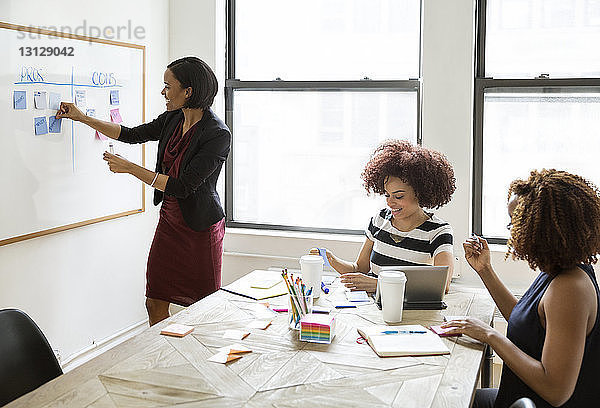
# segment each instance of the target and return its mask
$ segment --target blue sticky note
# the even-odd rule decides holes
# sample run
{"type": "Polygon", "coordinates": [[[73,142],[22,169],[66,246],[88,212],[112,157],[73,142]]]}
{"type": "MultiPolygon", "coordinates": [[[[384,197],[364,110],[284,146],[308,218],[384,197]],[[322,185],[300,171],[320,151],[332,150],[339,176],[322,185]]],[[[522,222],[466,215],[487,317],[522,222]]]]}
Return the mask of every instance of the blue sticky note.
{"type": "Polygon", "coordinates": [[[328,259],[326,255],[326,249],[322,248],[318,248],[319,254],[324,260],[324,265],[325,267],[329,267],[333,269],[329,263],[328,259]]]}
{"type": "Polygon", "coordinates": [[[61,118],[57,118],[54,116],[48,116],[49,133],[60,133],[61,131],[61,123],[62,119],[61,118]]]}
{"type": "Polygon", "coordinates": [[[14,91],[14,95],[13,99],[14,105],[14,109],[25,109],[27,108],[26,97],[26,91],[14,91]]]}
{"type": "Polygon", "coordinates": [[[110,104],[113,105],[118,105],[119,103],[119,91],[117,90],[111,90],[110,93],[110,104]]]}
{"type": "Polygon", "coordinates": [[[54,110],[58,110],[60,109],[61,99],[61,94],[59,93],[50,92],[49,95],[49,109],[54,110]]]}
{"type": "Polygon", "coordinates": [[[35,131],[35,135],[43,135],[48,133],[47,123],[45,117],[36,117],[35,119],[34,117],[35,131]]]}

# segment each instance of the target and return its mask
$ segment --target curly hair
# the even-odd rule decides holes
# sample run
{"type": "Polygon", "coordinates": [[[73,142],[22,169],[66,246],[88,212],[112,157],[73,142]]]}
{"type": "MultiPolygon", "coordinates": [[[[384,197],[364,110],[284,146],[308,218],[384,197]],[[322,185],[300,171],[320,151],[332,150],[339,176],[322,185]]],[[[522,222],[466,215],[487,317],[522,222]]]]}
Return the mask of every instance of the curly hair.
{"type": "Polygon", "coordinates": [[[508,241],[508,250],[506,257],[512,255],[513,259],[526,260],[532,269],[538,268],[547,274],[555,274],[581,263],[596,263],[600,247],[600,196],[598,188],[590,182],[579,176],[562,171],[544,169],[540,171],[532,171],[528,180],[516,179],[509,185],[508,200],[513,195],[517,195],[517,204],[511,215],[511,235],[508,241]]]}
{"type": "Polygon", "coordinates": [[[419,205],[423,207],[432,209],[441,207],[449,202],[456,188],[453,168],[444,155],[436,151],[401,140],[388,140],[379,145],[372,154],[361,175],[367,193],[373,192],[379,194],[385,194],[384,183],[388,177],[393,176],[400,178],[403,182],[408,184],[414,189],[419,205]]]}

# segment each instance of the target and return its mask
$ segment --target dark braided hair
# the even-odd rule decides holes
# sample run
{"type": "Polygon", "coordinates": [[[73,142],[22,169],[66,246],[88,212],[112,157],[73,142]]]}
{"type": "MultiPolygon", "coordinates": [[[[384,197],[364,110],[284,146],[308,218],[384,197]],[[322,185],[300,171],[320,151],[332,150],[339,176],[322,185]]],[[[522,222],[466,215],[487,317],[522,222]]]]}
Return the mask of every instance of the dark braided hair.
{"type": "Polygon", "coordinates": [[[449,202],[455,189],[455,180],[453,168],[444,155],[434,150],[413,144],[407,141],[395,140],[388,140],[379,145],[373,153],[361,176],[364,182],[364,186],[368,193],[385,194],[384,184],[388,177],[393,176],[400,178],[403,182],[408,184],[414,189],[419,205],[423,207],[432,209],[441,207],[449,202]]]}
{"type": "Polygon", "coordinates": [[[508,243],[508,251],[506,256],[527,261],[532,269],[538,268],[549,274],[555,274],[581,263],[591,264],[596,262],[600,247],[600,192],[595,185],[581,177],[562,171],[544,169],[540,171],[532,171],[528,180],[516,179],[510,185],[508,195],[510,201],[512,194],[517,195],[517,204],[511,216],[512,231],[508,243]]]}

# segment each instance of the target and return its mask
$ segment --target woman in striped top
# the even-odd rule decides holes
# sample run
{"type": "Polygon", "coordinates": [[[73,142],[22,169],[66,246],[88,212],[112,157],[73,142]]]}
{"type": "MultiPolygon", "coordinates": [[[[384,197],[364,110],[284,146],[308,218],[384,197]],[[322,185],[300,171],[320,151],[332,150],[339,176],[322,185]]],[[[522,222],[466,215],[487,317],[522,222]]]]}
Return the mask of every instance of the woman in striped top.
{"type": "Polygon", "coordinates": [[[438,208],[449,202],[455,189],[455,179],[452,167],[444,155],[436,151],[404,141],[393,140],[382,143],[375,151],[361,174],[367,191],[385,195],[387,206],[372,217],[366,230],[366,239],[355,262],[351,262],[340,259],[327,250],[326,255],[331,266],[342,275],[342,281],[349,289],[375,292],[377,284],[377,275],[382,266],[415,265],[431,265],[450,266],[446,290],[447,292],[453,269],[453,234],[451,226],[424,208],[438,208]]]}

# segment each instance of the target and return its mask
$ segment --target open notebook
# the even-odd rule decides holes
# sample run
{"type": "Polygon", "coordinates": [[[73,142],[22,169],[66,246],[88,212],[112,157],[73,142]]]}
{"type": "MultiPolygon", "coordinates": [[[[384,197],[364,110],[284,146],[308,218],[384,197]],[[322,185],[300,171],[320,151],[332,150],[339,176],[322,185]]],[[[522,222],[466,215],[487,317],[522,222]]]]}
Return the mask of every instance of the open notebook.
{"type": "Polygon", "coordinates": [[[365,339],[379,357],[398,356],[413,356],[450,354],[449,350],[439,336],[420,325],[402,325],[398,326],[376,326],[362,327],[357,329],[359,334],[365,339]]]}

